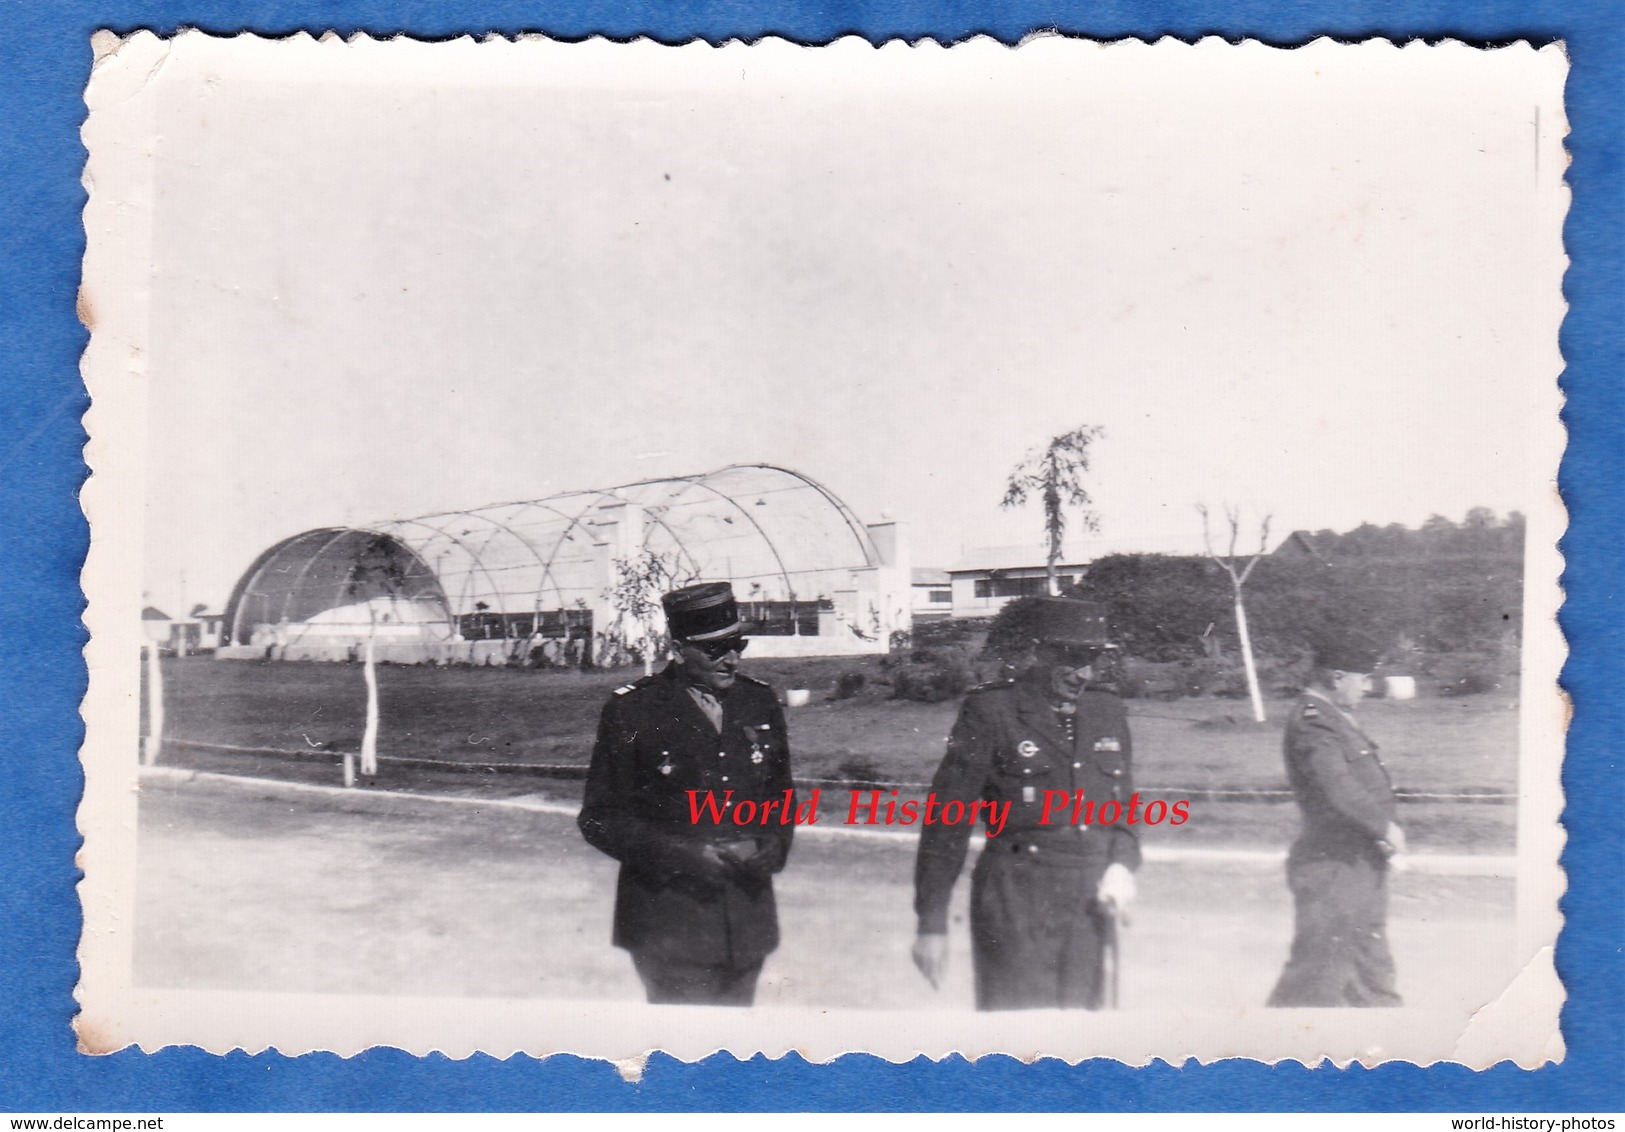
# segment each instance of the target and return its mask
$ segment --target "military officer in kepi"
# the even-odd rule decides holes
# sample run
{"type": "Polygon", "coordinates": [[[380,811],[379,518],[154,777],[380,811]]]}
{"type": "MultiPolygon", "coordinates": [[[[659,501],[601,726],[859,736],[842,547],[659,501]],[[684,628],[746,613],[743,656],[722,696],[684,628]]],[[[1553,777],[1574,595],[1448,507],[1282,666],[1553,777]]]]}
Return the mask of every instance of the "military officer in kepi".
{"type": "Polygon", "coordinates": [[[1289,959],[1267,1003],[1276,1007],[1398,1006],[1402,1003],[1395,986],[1395,968],[1386,935],[1386,883],[1391,858],[1406,851],[1405,835],[1395,821],[1394,792],[1376,746],[1351,714],[1366,690],[1382,649],[1356,630],[1331,633],[1313,643],[1313,670],[1287,724],[1284,741],[1285,766],[1301,815],[1301,832],[1288,853],[1287,874],[1294,901],[1295,931],[1289,959]]]}
{"type": "MultiPolygon", "coordinates": [[[[1140,852],[1133,826],[1121,820],[1109,824],[1042,821],[1046,791],[1083,792],[1095,807],[1115,801],[1126,812],[1132,796],[1132,748],[1123,704],[1113,691],[1093,683],[1093,666],[1106,644],[1105,617],[1097,604],[1067,599],[1039,599],[1036,662],[1019,677],[973,690],[964,702],[931,788],[941,800],[1010,802],[1008,819],[997,837],[989,837],[973,871],[970,909],[976,1004],[982,1010],[1033,1008],[1100,1008],[1107,998],[1106,950],[1115,964],[1115,926],[1134,898],[1140,852]]],[[[968,823],[925,825],[916,861],[914,963],[934,986],[940,985],[946,962],[949,896],[964,863],[971,831],[968,823]]]]}
{"type": "Polygon", "coordinates": [[[764,812],[763,801],[783,801],[793,786],[784,714],[771,687],[737,670],[749,641],[729,582],[710,582],[677,589],[662,598],[675,658],[661,672],[617,689],[603,708],[578,823],[587,842],[621,862],[614,914],[613,944],[629,951],[650,1003],[751,1005],[763,960],[779,943],[772,876],[785,866],[794,823],[735,824],[730,818],[740,804],[749,801],[755,814],[764,812]],[[701,801],[711,797],[722,820],[715,820],[701,801]]]}

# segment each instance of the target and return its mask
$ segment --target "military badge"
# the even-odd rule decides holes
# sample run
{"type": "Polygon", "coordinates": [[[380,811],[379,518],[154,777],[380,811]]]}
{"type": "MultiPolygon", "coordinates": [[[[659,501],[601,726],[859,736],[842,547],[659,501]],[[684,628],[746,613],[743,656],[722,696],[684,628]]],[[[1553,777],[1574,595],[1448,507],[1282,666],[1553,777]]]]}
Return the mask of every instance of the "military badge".
{"type": "Polygon", "coordinates": [[[1097,739],[1093,745],[1093,750],[1098,753],[1117,753],[1121,751],[1121,744],[1119,738],[1109,736],[1097,739]]]}
{"type": "Polygon", "coordinates": [[[1035,756],[1038,752],[1039,748],[1037,743],[1029,739],[1021,741],[1017,747],[1017,751],[1020,756],[1024,758],[1030,758],[1035,756]]]}

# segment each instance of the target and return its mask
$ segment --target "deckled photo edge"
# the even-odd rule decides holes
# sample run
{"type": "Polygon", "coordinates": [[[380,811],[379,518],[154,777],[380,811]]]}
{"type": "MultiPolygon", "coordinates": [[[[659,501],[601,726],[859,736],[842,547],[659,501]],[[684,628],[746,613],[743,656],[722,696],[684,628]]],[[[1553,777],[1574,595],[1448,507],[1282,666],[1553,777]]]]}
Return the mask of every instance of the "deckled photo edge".
{"type": "MultiPolygon", "coordinates": [[[[140,32],[111,47],[102,39],[87,96],[87,253],[81,311],[92,334],[82,366],[93,403],[86,415],[86,459],[92,471],[81,496],[94,533],[83,579],[91,637],[84,652],[92,676],[84,707],[86,789],[78,820],[85,839],[80,891],[85,910],[80,1000],[88,1004],[75,1023],[85,1052],[110,1052],[136,1042],[149,1049],[184,1042],[166,1038],[152,1046],[126,1027],[130,1016],[158,1005],[130,986],[129,952],[136,859],[133,824],[139,772],[130,747],[139,708],[139,674],[128,658],[140,652],[139,587],[125,570],[140,558],[145,535],[145,354],[151,209],[150,156],[132,142],[152,120],[154,93],[148,89],[172,45],[140,32]]],[[[1556,767],[1528,757],[1531,750],[1562,751],[1561,719],[1543,717],[1528,705],[1555,693],[1564,648],[1555,617],[1561,598],[1557,544],[1563,529],[1561,502],[1554,497],[1551,514],[1532,514],[1525,592],[1524,686],[1536,695],[1524,697],[1519,821],[1519,940],[1546,949],[1530,959],[1535,978],[1556,983],[1548,970],[1559,919],[1555,901],[1561,889],[1561,790],[1556,767]]],[[[707,1050],[681,1010],[672,1011],[672,1043],[646,1046],[644,1050],[686,1048],[689,1059],[722,1049],[747,1057],[765,1047],[718,1038],[707,1050]]],[[[1553,487],[1563,444],[1556,377],[1561,364],[1553,325],[1550,426],[1553,487]]],[[[421,1034],[407,1048],[418,1054],[437,1050],[455,1056],[494,1051],[479,1038],[442,1044],[421,1034]]],[[[1318,1060],[1317,1055],[1189,1054],[1117,1056],[1133,1064],[1198,1057],[1206,1063],[1238,1055],[1268,1060],[1318,1060]]],[[[1527,1066],[1563,1056],[1555,1015],[1551,1041],[1514,1059],[1527,1066]]],[[[778,1053],[804,1050],[788,1030],[806,1026],[787,1019],[778,1053]]],[[[849,1051],[839,1046],[804,1053],[822,1062],[849,1051]]],[[[865,1050],[901,1062],[919,1052],[899,1047],[889,1052],[865,1050]]],[[[1482,1069],[1487,1049],[1462,1053],[1466,1063],[1482,1069]]],[[[516,1037],[510,1051],[549,1055],[516,1037]]],[[[1548,219],[1561,243],[1562,206],[1548,219]]],[[[1062,1059],[1074,1062],[1101,1055],[1085,1051],[1062,1059]]],[[[636,1058],[644,1052],[627,1046],[624,1056],[636,1058]]],[[[207,1045],[218,1052],[246,1045],[207,1045]]],[[[1323,39],[1306,47],[1339,46],[1323,39]]],[[[616,1057],[583,1049],[580,1055],[616,1057]]],[[[730,41],[718,50],[745,48],[730,41]]],[[[1559,91],[1550,92],[1560,114],[1559,91]]],[[[257,1048],[285,1048],[268,1041],[257,1048]]]]}

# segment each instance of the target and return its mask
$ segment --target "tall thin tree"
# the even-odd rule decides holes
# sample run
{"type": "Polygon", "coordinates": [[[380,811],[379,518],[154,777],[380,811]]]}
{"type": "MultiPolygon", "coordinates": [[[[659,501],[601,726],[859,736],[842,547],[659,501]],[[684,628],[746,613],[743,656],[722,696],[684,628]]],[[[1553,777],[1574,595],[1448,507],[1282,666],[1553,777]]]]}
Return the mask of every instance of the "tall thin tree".
{"type": "Polygon", "coordinates": [[[1047,591],[1052,597],[1059,593],[1057,568],[1067,527],[1066,507],[1079,507],[1082,526],[1093,533],[1099,530],[1099,516],[1091,509],[1093,501],[1083,481],[1090,468],[1090,444],[1106,435],[1100,426],[1086,425],[1052,438],[1044,447],[1032,449],[1010,473],[1001,506],[1011,509],[1036,496],[1042,503],[1047,547],[1047,591]]]}
{"type": "Polygon", "coordinates": [[[675,555],[664,555],[645,549],[630,557],[612,559],[616,577],[606,596],[617,611],[616,622],[610,627],[610,638],[618,648],[625,649],[635,645],[642,658],[645,675],[652,673],[655,654],[667,641],[658,627],[662,592],[696,580],[692,570],[685,569],[675,555]]]}
{"type": "Polygon", "coordinates": [[[1241,525],[1240,508],[1226,507],[1226,516],[1230,531],[1228,547],[1223,557],[1214,551],[1206,505],[1198,504],[1197,509],[1202,518],[1204,542],[1207,555],[1224,569],[1232,584],[1235,617],[1247,684],[1255,721],[1262,723],[1266,718],[1251,644],[1242,588],[1267,549],[1271,516],[1265,515],[1260,526],[1259,548],[1244,565],[1238,567],[1239,560],[1236,551],[1241,525]]]}

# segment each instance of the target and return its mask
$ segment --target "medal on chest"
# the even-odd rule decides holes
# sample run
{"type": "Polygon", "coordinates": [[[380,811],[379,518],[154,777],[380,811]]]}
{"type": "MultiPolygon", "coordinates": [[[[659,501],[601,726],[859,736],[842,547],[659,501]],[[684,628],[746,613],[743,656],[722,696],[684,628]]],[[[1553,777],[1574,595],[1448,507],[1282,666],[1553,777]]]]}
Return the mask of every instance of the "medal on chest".
{"type": "MultiPolygon", "coordinates": [[[[1017,744],[1016,749],[1017,754],[1024,759],[1031,759],[1037,755],[1040,748],[1036,741],[1029,739],[1024,739],[1017,744]]],[[[1021,791],[1023,804],[1033,804],[1036,800],[1036,788],[1029,784],[1023,784],[1021,791]]]]}

